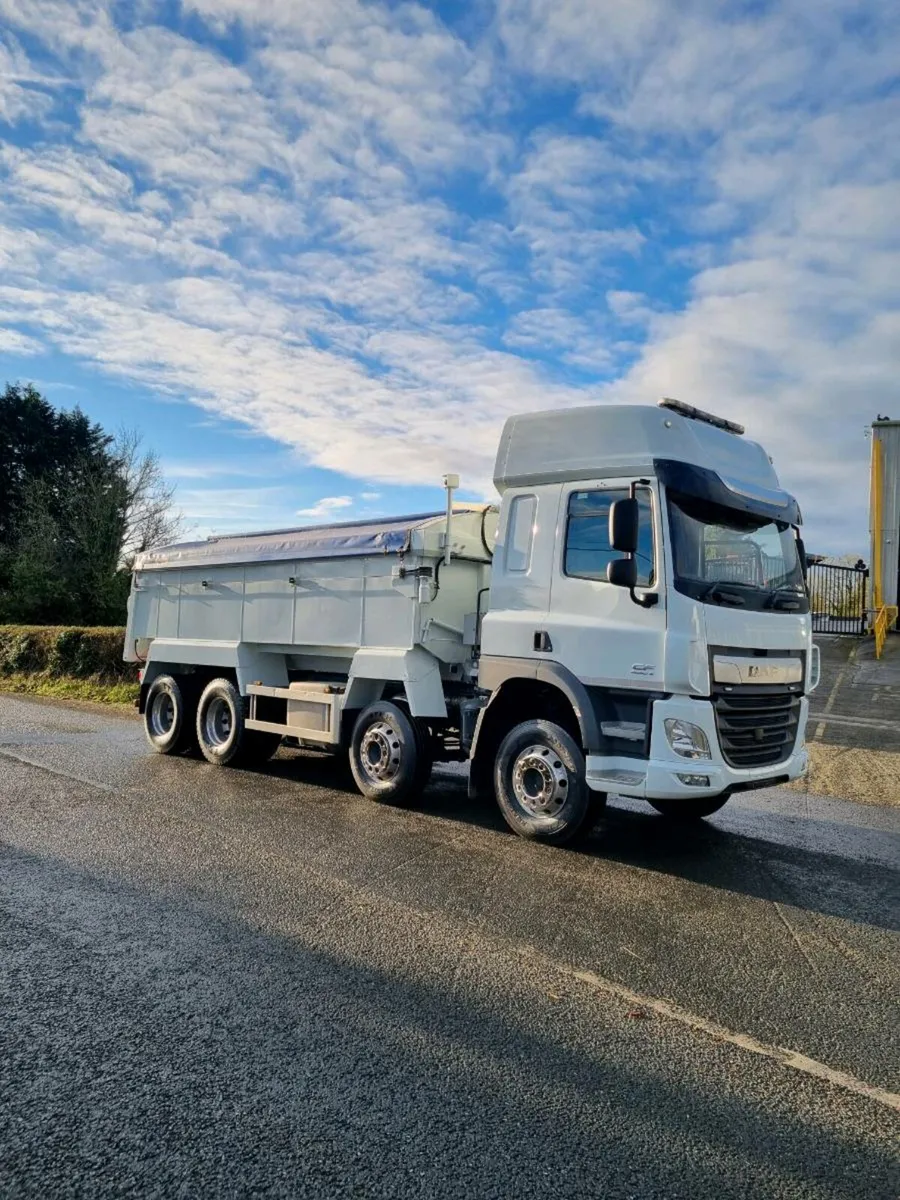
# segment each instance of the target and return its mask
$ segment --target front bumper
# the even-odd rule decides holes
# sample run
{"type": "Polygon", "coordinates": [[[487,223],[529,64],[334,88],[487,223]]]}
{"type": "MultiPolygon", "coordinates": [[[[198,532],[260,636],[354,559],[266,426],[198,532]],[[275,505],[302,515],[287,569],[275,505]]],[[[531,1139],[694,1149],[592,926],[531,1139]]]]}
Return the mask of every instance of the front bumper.
{"type": "Polygon", "coordinates": [[[592,790],[644,799],[670,799],[712,797],[728,792],[760,787],[803,777],[808,769],[808,753],[804,746],[808,715],[808,699],[802,698],[795,746],[791,756],[781,763],[752,769],[736,769],[725,762],[721,752],[712,702],[677,697],[654,702],[649,759],[589,755],[586,762],[586,780],[592,790]],[[676,755],[669,745],[663,722],[668,718],[677,718],[699,726],[706,733],[712,757],[708,759],[687,759],[676,755]],[[706,787],[683,782],[679,775],[701,776],[708,780],[706,787]]]}

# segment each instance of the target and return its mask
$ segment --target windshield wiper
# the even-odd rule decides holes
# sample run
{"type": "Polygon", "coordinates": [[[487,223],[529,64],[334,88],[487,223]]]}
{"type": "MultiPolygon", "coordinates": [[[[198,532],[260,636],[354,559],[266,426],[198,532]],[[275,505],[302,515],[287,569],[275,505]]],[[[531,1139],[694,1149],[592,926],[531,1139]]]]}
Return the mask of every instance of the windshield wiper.
{"type": "Polygon", "coordinates": [[[702,602],[709,600],[717,601],[723,603],[734,606],[745,606],[746,600],[737,593],[723,589],[721,581],[714,581],[699,594],[698,599],[702,602]]]}
{"type": "Polygon", "coordinates": [[[802,594],[792,587],[784,587],[773,590],[764,603],[764,608],[773,608],[778,607],[788,611],[797,610],[801,607],[802,594]]]}

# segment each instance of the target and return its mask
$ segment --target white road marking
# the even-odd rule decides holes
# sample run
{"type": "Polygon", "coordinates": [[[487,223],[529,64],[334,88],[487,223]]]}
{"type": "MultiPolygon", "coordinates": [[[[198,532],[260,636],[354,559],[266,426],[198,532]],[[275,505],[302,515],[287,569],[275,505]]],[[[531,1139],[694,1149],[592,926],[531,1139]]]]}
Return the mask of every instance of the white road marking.
{"type": "Polygon", "coordinates": [[[827,724],[838,724],[876,730],[897,732],[897,722],[881,721],[875,719],[832,715],[827,715],[824,711],[820,713],[810,713],[810,721],[818,721],[820,725],[827,724]]]}
{"type": "Polygon", "coordinates": [[[827,717],[833,707],[840,689],[849,669],[855,662],[857,656],[858,646],[854,645],[849,654],[846,662],[840,670],[826,702],[814,734],[814,740],[822,740],[825,730],[825,722],[822,718],[827,717]]]}
{"type": "Polygon", "coordinates": [[[762,1042],[750,1035],[734,1031],[696,1014],[690,1012],[671,1002],[642,994],[591,972],[556,964],[569,976],[591,987],[620,999],[632,1006],[649,1010],[698,1032],[774,1061],[784,1066],[821,1080],[900,1112],[900,1094],[875,1086],[796,1051],[762,1042]]]}
{"type": "Polygon", "coordinates": [[[31,759],[23,755],[15,753],[4,747],[0,747],[0,757],[4,757],[53,775],[97,789],[111,793],[117,793],[121,790],[98,781],[80,776],[58,769],[36,760],[31,759]]]}

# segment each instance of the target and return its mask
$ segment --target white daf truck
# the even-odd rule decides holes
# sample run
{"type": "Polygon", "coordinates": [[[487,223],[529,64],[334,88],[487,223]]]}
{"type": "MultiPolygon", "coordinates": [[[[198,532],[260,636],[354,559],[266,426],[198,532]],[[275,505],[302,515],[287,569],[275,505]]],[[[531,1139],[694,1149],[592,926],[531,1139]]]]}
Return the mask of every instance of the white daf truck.
{"type": "Polygon", "coordinates": [[[716,812],[734,792],[792,781],[806,771],[807,696],[818,683],[818,657],[812,639],[798,504],[781,489],[769,456],[736,425],[672,400],[659,405],[586,407],[513,417],[504,428],[494,471],[500,507],[452,505],[456,477],[447,477],[447,512],[368,522],[217,537],[146,553],[135,566],[125,658],[142,664],[140,707],[151,746],[163,755],[197,752],[218,766],[260,763],[283,742],[347,755],[360,792],[375,800],[405,804],[426,786],[434,761],[469,761],[470,792],[493,792],[507,824],[518,834],[556,844],[571,841],[591,828],[608,793],[640,798],[668,817],[694,819],[716,812]]]}

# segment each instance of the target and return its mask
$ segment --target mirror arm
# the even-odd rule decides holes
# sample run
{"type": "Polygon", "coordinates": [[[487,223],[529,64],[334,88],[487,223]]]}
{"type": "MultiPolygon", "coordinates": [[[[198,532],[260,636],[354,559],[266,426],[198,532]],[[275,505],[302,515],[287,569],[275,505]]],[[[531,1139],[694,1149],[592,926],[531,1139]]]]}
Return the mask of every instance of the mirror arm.
{"type": "Polygon", "coordinates": [[[657,605],[659,601],[659,595],[655,592],[649,592],[642,596],[638,595],[636,589],[632,588],[630,591],[631,600],[636,604],[644,608],[651,608],[657,605]]]}

